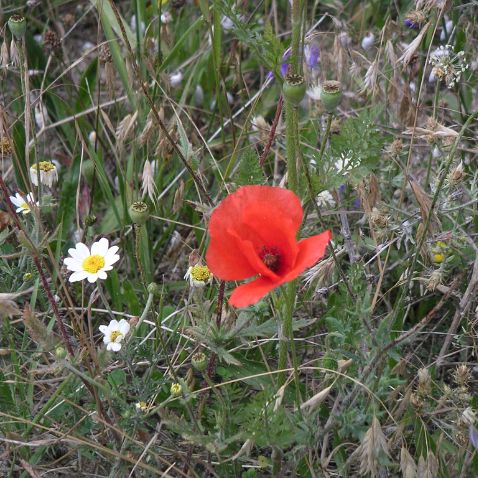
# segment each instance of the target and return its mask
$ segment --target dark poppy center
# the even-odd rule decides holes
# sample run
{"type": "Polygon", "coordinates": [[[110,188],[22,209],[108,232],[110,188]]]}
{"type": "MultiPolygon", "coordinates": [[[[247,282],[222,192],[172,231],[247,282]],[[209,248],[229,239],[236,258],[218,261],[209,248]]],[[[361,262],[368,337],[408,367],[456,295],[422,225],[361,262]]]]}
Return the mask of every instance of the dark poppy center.
{"type": "Polygon", "coordinates": [[[263,246],[259,254],[259,256],[265,265],[272,271],[276,273],[279,269],[281,264],[281,257],[280,253],[277,248],[271,247],[263,246]]]}

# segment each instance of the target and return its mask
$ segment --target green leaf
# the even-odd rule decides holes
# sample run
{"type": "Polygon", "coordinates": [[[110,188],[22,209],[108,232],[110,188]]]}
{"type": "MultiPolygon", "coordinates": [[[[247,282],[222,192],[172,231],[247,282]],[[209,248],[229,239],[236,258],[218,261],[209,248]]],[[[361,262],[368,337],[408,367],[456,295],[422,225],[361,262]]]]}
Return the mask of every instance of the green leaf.
{"type": "Polygon", "coordinates": [[[262,170],[259,163],[259,159],[254,149],[251,147],[244,151],[240,158],[239,168],[235,182],[239,185],[256,184],[263,184],[265,180],[262,170]]]}

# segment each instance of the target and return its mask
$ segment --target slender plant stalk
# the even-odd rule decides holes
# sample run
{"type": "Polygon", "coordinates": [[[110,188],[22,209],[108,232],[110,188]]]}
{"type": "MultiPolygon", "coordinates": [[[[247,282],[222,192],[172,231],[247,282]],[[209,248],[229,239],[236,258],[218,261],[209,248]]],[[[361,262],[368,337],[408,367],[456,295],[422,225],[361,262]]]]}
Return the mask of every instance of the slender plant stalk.
{"type": "MultiPolygon", "coordinates": [[[[289,101],[285,98],[284,102],[286,126],[286,147],[287,167],[288,187],[297,194],[298,190],[297,163],[298,154],[299,134],[298,113],[297,108],[289,101]]],[[[278,367],[280,371],[286,368],[289,345],[293,356],[293,362],[296,363],[295,350],[292,345],[293,339],[293,328],[292,324],[295,305],[295,300],[297,288],[297,281],[292,281],[287,286],[285,292],[285,304],[283,320],[279,334],[279,354],[278,367]]],[[[299,74],[299,51],[301,35],[301,0],[294,0],[292,8],[292,35],[291,62],[292,74],[299,74]]],[[[285,372],[281,371],[278,376],[278,383],[279,387],[283,386],[285,382],[285,372]]]]}

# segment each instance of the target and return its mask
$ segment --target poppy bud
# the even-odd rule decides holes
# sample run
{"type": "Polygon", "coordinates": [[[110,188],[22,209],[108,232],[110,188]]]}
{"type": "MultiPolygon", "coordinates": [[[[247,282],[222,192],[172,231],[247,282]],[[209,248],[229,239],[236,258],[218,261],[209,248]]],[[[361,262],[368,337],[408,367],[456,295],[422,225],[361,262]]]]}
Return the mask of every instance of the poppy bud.
{"type": "Polygon", "coordinates": [[[67,353],[64,347],[60,346],[58,346],[55,350],[55,355],[58,360],[62,360],[66,358],[67,353]]]}
{"type": "Polygon", "coordinates": [[[342,87],[340,82],[332,80],[326,81],[322,84],[322,88],[320,98],[322,104],[325,110],[329,113],[334,113],[342,98],[342,87]]]}
{"type": "Polygon", "coordinates": [[[207,366],[207,359],[205,354],[201,352],[196,352],[192,357],[191,363],[192,365],[196,370],[201,372],[205,370],[207,366]]]}
{"type": "Polygon", "coordinates": [[[11,32],[14,37],[18,40],[23,39],[26,31],[26,22],[25,18],[21,15],[15,14],[10,17],[8,21],[8,25],[11,32]]]}
{"type": "Polygon", "coordinates": [[[141,201],[136,202],[132,203],[129,209],[129,213],[133,223],[139,226],[144,225],[149,218],[150,214],[149,213],[149,208],[147,204],[141,201]]]}
{"type": "Polygon", "coordinates": [[[92,226],[96,223],[97,219],[97,218],[95,215],[91,214],[92,215],[87,215],[84,220],[84,225],[88,227],[92,226]]]}
{"type": "Polygon", "coordinates": [[[152,282],[147,286],[148,293],[156,296],[160,294],[161,292],[161,288],[157,283],[153,282],[152,282]]]}
{"type": "Polygon", "coordinates": [[[305,96],[306,88],[304,77],[300,75],[287,75],[284,82],[283,87],[283,94],[285,99],[295,106],[298,106],[305,96]]]}

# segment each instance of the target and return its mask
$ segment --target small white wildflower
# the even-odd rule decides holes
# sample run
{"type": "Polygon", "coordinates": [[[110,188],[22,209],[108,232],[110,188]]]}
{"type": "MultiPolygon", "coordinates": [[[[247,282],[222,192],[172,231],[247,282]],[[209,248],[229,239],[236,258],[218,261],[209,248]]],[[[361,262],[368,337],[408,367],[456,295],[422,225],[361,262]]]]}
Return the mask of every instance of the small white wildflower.
{"type": "Polygon", "coordinates": [[[32,182],[35,186],[39,186],[38,179],[38,175],[40,178],[40,182],[50,188],[51,188],[53,184],[57,182],[58,176],[57,168],[53,162],[49,161],[42,161],[33,164],[30,168],[30,177],[32,182]]]}
{"type": "Polygon", "coordinates": [[[231,30],[234,26],[232,19],[226,16],[223,16],[221,20],[221,25],[223,29],[223,30],[227,31],[231,30]]]}
{"type": "Polygon", "coordinates": [[[213,278],[213,275],[209,269],[206,265],[197,265],[199,264],[189,267],[184,277],[185,279],[189,279],[191,287],[200,287],[198,288],[204,287],[208,284],[210,284],[213,278]]]}
{"type": "Polygon", "coordinates": [[[35,202],[33,194],[31,192],[27,194],[26,199],[18,193],[15,194],[15,196],[10,196],[10,200],[16,208],[16,213],[21,213],[25,215],[31,212],[31,207],[34,203],[38,207],[40,203],[35,202]]]}
{"type": "Polygon", "coordinates": [[[170,11],[166,11],[161,14],[161,23],[166,24],[172,23],[173,17],[170,11]]]}
{"type": "Polygon", "coordinates": [[[113,320],[111,321],[108,326],[102,324],[99,328],[100,332],[104,334],[103,342],[107,345],[107,350],[117,352],[121,349],[123,340],[130,330],[130,324],[124,319],[119,320],[121,321],[113,320]]]}
{"type": "Polygon", "coordinates": [[[469,67],[464,58],[464,52],[462,51],[454,53],[452,45],[442,45],[430,55],[430,63],[433,67],[430,75],[444,82],[451,90],[460,80],[462,75],[469,67]]]}
{"type": "Polygon", "coordinates": [[[323,191],[317,195],[316,201],[319,208],[326,207],[331,206],[329,207],[334,207],[335,205],[335,201],[332,195],[328,190],[323,191]]]}
{"type": "Polygon", "coordinates": [[[368,50],[374,45],[375,41],[375,35],[371,32],[369,32],[362,40],[361,45],[364,50],[368,50]]]}
{"type": "Polygon", "coordinates": [[[174,88],[180,85],[183,79],[183,75],[181,71],[178,71],[170,75],[170,83],[173,88],[174,88]]]}
{"type": "Polygon", "coordinates": [[[109,242],[107,238],[103,238],[98,241],[93,243],[90,250],[85,244],[80,242],[76,244],[75,248],[70,248],[68,251],[71,257],[66,258],[64,262],[68,270],[74,272],[69,278],[70,283],[86,279],[91,283],[95,282],[99,279],[103,280],[107,278],[106,272],[113,269],[113,264],[117,262],[120,258],[117,252],[119,248],[116,246],[109,247],[109,242]]]}

